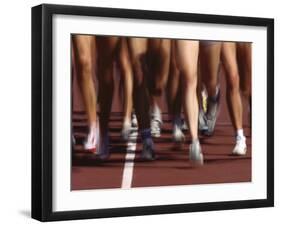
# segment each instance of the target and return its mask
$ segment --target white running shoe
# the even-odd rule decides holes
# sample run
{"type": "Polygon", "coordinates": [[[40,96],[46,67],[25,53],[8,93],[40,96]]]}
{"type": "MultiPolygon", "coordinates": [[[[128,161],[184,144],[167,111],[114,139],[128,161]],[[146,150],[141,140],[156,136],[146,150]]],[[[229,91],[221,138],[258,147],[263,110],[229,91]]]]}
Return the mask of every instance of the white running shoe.
{"type": "Polygon", "coordinates": [[[151,125],[150,123],[151,129],[151,133],[152,137],[160,137],[161,133],[162,117],[160,109],[156,110],[155,110],[151,112],[151,125]]]}
{"type": "Polygon", "coordinates": [[[246,155],[247,150],[246,139],[247,138],[243,137],[237,136],[236,139],[236,144],[232,152],[233,155],[236,155],[241,156],[246,155]]]}
{"type": "Polygon", "coordinates": [[[161,126],[162,122],[159,119],[152,117],[151,122],[151,135],[154,137],[160,137],[161,133],[161,126]]]}
{"type": "Polygon", "coordinates": [[[96,152],[97,144],[99,137],[99,130],[97,127],[95,132],[92,132],[87,135],[86,141],[85,139],[83,146],[84,144],[84,149],[87,150],[88,150],[94,153],[96,152]]]}
{"type": "Polygon", "coordinates": [[[129,139],[129,136],[131,132],[131,124],[133,123],[129,122],[125,122],[124,124],[123,122],[123,126],[121,134],[122,134],[122,138],[126,141],[130,140],[129,139]]]}
{"type": "Polygon", "coordinates": [[[183,142],[185,141],[185,137],[181,129],[181,125],[179,125],[175,123],[173,127],[173,140],[176,142],[183,142]]]}
{"type": "Polygon", "coordinates": [[[200,140],[196,140],[191,143],[189,149],[190,147],[189,154],[189,158],[191,162],[191,165],[196,166],[200,166],[204,164],[203,154],[201,148],[199,141],[200,140]]]}

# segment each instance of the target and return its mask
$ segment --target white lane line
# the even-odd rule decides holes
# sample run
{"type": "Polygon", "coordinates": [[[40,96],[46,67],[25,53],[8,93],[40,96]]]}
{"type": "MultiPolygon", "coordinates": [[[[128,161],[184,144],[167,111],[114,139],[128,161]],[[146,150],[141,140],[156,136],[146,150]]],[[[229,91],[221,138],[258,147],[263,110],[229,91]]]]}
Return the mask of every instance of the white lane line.
{"type": "Polygon", "coordinates": [[[128,144],[127,142],[127,147],[126,151],[127,151],[125,159],[125,163],[123,173],[122,179],[122,183],[121,187],[122,189],[126,189],[131,188],[132,184],[133,174],[134,166],[134,162],[135,154],[137,143],[137,138],[138,134],[137,130],[130,134],[128,144]]]}

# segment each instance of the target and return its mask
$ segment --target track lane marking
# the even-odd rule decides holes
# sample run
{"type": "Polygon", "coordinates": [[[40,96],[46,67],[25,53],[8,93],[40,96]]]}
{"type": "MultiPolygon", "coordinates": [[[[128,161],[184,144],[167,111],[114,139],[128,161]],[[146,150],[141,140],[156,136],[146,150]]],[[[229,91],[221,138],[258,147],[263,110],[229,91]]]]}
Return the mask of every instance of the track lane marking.
{"type": "Polygon", "coordinates": [[[133,175],[134,165],[135,154],[137,143],[137,138],[138,134],[137,129],[135,131],[131,132],[131,133],[129,137],[129,141],[127,142],[127,146],[126,150],[127,152],[125,158],[125,162],[123,172],[121,188],[124,189],[126,189],[131,188],[132,184],[133,175]]]}

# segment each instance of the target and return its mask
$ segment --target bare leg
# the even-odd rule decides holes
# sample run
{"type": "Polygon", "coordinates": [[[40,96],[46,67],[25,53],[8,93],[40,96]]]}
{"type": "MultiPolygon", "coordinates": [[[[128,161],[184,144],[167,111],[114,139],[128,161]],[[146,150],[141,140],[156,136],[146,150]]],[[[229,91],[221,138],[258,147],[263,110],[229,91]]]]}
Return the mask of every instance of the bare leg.
{"type": "Polygon", "coordinates": [[[207,103],[207,110],[206,117],[207,131],[204,132],[205,135],[212,135],[215,127],[216,120],[218,116],[219,100],[220,94],[218,86],[218,80],[219,82],[218,75],[220,62],[221,50],[221,46],[222,46],[221,42],[211,42],[201,42],[200,49],[200,70],[203,82],[206,88],[208,96],[207,103]]]}
{"type": "Polygon", "coordinates": [[[135,108],[142,139],[143,143],[142,158],[146,160],[154,160],[154,151],[153,142],[151,138],[150,122],[149,109],[149,97],[148,88],[146,84],[146,80],[144,70],[145,57],[147,49],[147,39],[143,38],[128,38],[128,43],[130,54],[134,75],[134,89],[133,93],[134,103],[135,108]]]}
{"type": "MultiPolygon", "coordinates": [[[[95,59],[95,40],[94,36],[82,35],[74,35],[72,39],[73,43],[74,56],[76,64],[77,74],[77,79],[82,95],[87,115],[88,116],[89,132],[88,140],[93,140],[95,137],[96,124],[97,120],[96,109],[96,97],[95,88],[93,82],[93,66],[95,59]]],[[[91,149],[95,147],[94,141],[90,142],[94,145],[85,145],[85,149],[91,149]]]]}
{"type": "Polygon", "coordinates": [[[224,65],[226,73],[227,89],[227,101],[230,114],[232,121],[232,123],[236,133],[236,145],[233,151],[233,154],[242,155],[246,154],[246,139],[243,133],[242,120],[242,106],[239,85],[239,76],[237,63],[236,56],[236,43],[232,42],[224,42],[222,46],[222,61],[224,65]]]}
{"type": "Polygon", "coordinates": [[[171,41],[168,39],[149,39],[148,46],[148,68],[150,77],[148,81],[150,86],[151,114],[152,118],[151,119],[151,125],[152,135],[156,137],[160,137],[160,125],[162,122],[162,118],[161,114],[160,103],[162,100],[162,94],[167,82],[169,72],[170,58],[170,51],[171,41]]]}
{"type": "Polygon", "coordinates": [[[202,76],[203,81],[205,85],[207,92],[209,96],[216,96],[217,92],[218,76],[219,67],[221,51],[221,42],[215,42],[214,44],[206,45],[200,45],[200,68],[202,76]]]}
{"type": "Polygon", "coordinates": [[[191,162],[199,165],[203,165],[203,156],[199,142],[198,137],[198,108],[197,91],[196,93],[197,85],[197,70],[198,62],[199,46],[199,42],[197,41],[177,40],[175,45],[176,59],[181,74],[183,93],[183,105],[185,117],[188,122],[189,127],[192,141],[190,148],[189,156],[191,162]]]}
{"type": "Polygon", "coordinates": [[[249,102],[249,107],[250,123],[251,125],[251,94],[252,96],[251,87],[252,67],[252,44],[250,43],[246,43],[240,42],[242,43],[237,43],[237,58],[239,70],[240,80],[240,88],[245,99],[249,102]]]}
{"type": "Polygon", "coordinates": [[[131,126],[131,118],[133,99],[132,95],[133,93],[133,80],[132,75],[133,77],[131,65],[126,38],[122,38],[120,42],[120,47],[118,57],[117,59],[120,66],[121,71],[121,75],[123,78],[122,80],[124,84],[123,88],[124,90],[124,115],[123,124],[122,135],[124,139],[128,139],[129,134],[131,126]]]}
{"type": "Polygon", "coordinates": [[[133,91],[134,104],[139,125],[139,128],[142,129],[150,128],[149,109],[149,99],[148,88],[146,85],[144,70],[145,56],[147,49],[147,39],[143,38],[128,38],[128,41],[130,53],[134,76],[134,93],[133,91]]]}
{"type": "Polygon", "coordinates": [[[181,107],[181,101],[182,103],[181,97],[180,74],[176,64],[175,53],[175,43],[176,42],[172,41],[171,46],[170,68],[169,73],[167,87],[167,99],[169,112],[172,117],[173,127],[173,137],[174,141],[178,142],[186,140],[182,132],[181,107]]]}
{"type": "Polygon", "coordinates": [[[175,53],[174,41],[172,41],[171,56],[170,67],[168,80],[167,89],[167,96],[169,112],[173,115],[180,114],[181,108],[181,94],[180,89],[181,91],[180,80],[180,72],[178,69],[176,64],[175,53]]]}
{"type": "Polygon", "coordinates": [[[108,147],[108,125],[112,102],[114,86],[113,77],[113,65],[114,59],[117,49],[119,38],[117,37],[96,37],[98,54],[97,65],[97,72],[99,83],[99,94],[100,114],[99,118],[100,128],[100,142],[99,155],[103,158],[107,158],[109,154],[108,147]]]}
{"type": "Polygon", "coordinates": [[[239,86],[239,79],[238,68],[236,58],[236,46],[234,42],[224,42],[222,46],[222,61],[226,72],[227,92],[227,101],[230,114],[233,126],[236,132],[238,129],[242,129],[242,106],[240,93],[239,86]]]}
{"type": "Polygon", "coordinates": [[[199,48],[199,41],[189,41],[177,40],[176,43],[176,58],[181,75],[182,79],[183,99],[183,105],[185,117],[188,123],[192,140],[198,140],[198,102],[196,93],[197,83],[197,68],[199,48]]]}

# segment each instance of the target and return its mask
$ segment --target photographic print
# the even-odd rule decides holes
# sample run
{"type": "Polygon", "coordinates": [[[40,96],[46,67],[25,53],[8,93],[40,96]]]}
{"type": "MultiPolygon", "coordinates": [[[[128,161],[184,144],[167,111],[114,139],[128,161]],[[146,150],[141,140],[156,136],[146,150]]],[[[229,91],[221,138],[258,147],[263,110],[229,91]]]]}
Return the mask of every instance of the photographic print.
{"type": "Polygon", "coordinates": [[[205,40],[187,40],[86,35],[72,34],[71,40],[72,54],[72,132],[73,147],[71,188],[75,190],[86,189],[123,188],[219,183],[251,182],[251,111],[252,43],[246,42],[213,41],[205,40]]]}
{"type": "Polygon", "coordinates": [[[273,19],[154,11],[43,4],[32,8],[32,217],[41,221],[66,220],[219,210],[266,207],[274,206],[274,23],[273,19]]]}

